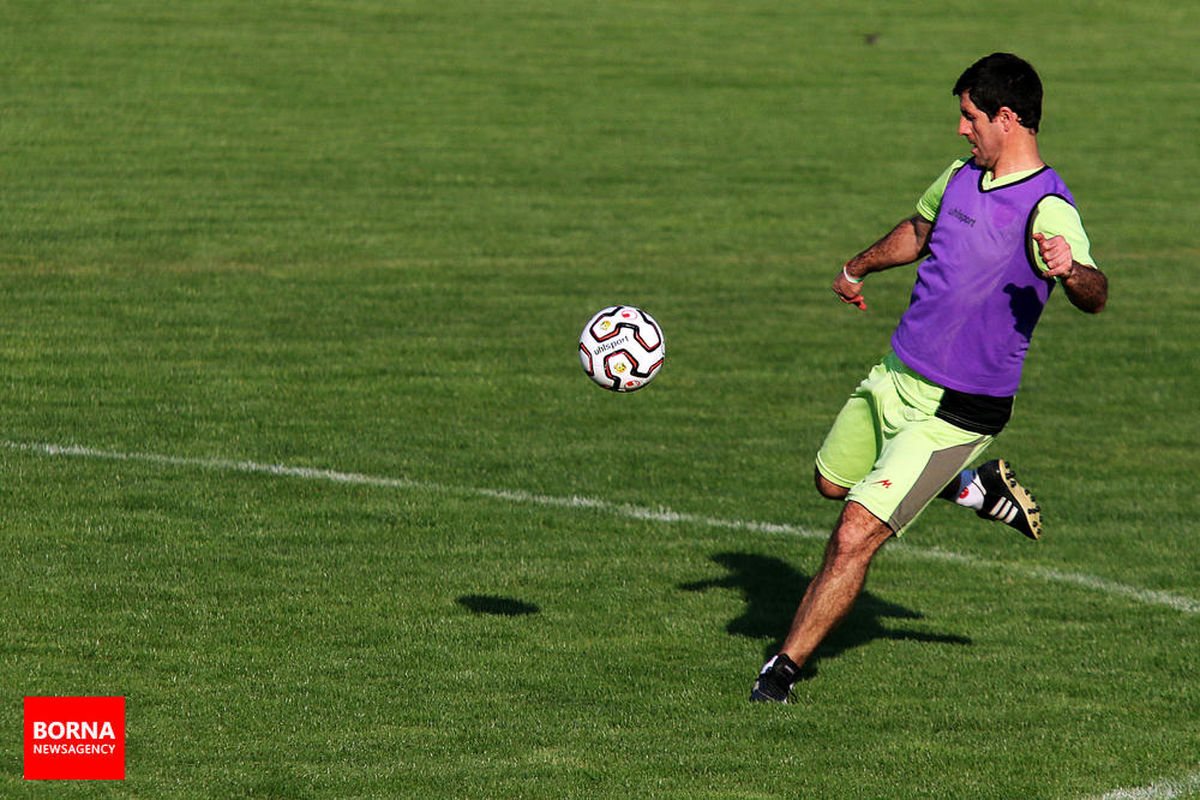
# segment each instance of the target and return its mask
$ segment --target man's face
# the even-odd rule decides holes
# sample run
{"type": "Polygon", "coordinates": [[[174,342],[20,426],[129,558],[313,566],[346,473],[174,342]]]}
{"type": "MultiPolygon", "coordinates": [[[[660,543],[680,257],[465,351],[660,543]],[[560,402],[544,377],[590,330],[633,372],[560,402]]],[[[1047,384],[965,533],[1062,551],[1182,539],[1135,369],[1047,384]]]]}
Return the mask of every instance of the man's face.
{"type": "Polygon", "coordinates": [[[985,169],[994,169],[999,158],[1003,140],[1003,124],[1001,120],[1001,114],[997,114],[995,121],[989,120],[988,115],[973,104],[968,92],[964,91],[960,97],[960,107],[961,115],[957,133],[965,137],[972,146],[972,153],[977,165],[985,169]]]}

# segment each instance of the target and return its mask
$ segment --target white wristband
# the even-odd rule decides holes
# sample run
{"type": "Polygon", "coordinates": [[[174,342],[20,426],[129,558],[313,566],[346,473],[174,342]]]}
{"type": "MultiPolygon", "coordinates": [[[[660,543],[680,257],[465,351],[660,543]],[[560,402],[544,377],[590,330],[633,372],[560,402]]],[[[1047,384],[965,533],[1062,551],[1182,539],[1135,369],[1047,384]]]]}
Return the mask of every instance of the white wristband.
{"type": "Polygon", "coordinates": [[[856,279],[849,275],[846,268],[848,266],[848,262],[847,265],[843,267],[842,273],[844,278],[849,282],[853,284],[860,284],[863,282],[863,278],[856,279]]]}

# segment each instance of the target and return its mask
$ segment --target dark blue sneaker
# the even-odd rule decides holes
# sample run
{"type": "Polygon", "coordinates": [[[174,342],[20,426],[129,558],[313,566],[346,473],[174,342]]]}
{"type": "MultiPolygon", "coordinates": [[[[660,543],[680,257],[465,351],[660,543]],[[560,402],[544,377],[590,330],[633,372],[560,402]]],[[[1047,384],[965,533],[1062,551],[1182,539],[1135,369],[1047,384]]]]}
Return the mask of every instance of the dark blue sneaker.
{"type": "Polygon", "coordinates": [[[754,685],[749,700],[753,702],[768,702],[789,703],[792,686],[800,676],[800,668],[786,655],[780,652],[764,665],[754,685]]]}

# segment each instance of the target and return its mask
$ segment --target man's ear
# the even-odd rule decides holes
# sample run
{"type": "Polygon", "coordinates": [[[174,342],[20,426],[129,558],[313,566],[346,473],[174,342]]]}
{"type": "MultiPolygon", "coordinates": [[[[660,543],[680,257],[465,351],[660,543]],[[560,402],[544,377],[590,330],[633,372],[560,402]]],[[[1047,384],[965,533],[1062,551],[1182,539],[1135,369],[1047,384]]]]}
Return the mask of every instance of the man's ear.
{"type": "Polygon", "coordinates": [[[1007,133],[1016,128],[1021,126],[1020,118],[1012,109],[1006,106],[1002,106],[997,113],[995,119],[1001,122],[1005,133],[1007,133]]]}

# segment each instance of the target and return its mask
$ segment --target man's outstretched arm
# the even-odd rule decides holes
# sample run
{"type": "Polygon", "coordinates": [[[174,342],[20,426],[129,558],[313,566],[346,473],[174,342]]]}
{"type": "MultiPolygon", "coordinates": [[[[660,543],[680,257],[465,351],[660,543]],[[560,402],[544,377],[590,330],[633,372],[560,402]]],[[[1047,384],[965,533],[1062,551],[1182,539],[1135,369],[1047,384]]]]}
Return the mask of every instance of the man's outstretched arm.
{"type": "Polygon", "coordinates": [[[867,274],[914,262],[926,254],[932,223],[919,214],[902,221],[886,235],[850,260],[834,282],[831,289],[845,302],[857,305],[862,310],[866,309],[865,300],[862,296],[861,281],[867,274]]]}

